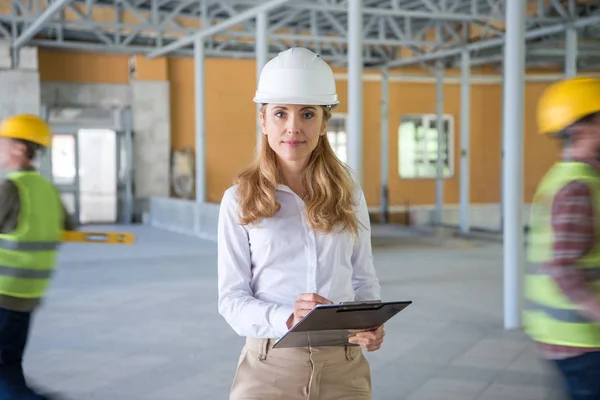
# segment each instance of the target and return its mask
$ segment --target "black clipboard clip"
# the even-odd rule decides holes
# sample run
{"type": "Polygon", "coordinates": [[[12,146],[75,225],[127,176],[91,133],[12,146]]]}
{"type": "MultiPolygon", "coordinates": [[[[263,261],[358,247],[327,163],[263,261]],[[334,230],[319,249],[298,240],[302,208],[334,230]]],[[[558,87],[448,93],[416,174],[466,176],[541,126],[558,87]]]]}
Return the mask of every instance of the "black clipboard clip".
{"type": "Polygon", "coordinates": [[[370,300],[368,301],[356,301],[342,302],[339,304],[344,305],[365,305],[380,304],[383,302],[380,300],[370,300]]]}

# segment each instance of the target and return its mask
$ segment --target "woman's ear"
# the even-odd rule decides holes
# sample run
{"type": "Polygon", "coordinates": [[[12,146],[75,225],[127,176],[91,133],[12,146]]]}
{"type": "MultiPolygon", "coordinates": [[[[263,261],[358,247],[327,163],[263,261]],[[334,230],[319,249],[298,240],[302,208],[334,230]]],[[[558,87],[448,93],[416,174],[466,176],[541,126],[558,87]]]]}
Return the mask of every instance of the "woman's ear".
{"type": "Polygon", "coordinates": [[[321,125],[321,129],[320,136],[324,136],[327,132],[328,121],[325,109],[323,107],[322,109],[321,116],[322,120],[321,125]]]}
{"type": "MultiPolygon", "coordinates": [[[[263,135],[267,135],[266,123],[266,119],[264,114],[261,110],[261,112],[259,112],[260,123],[261,127],[261,131],[263,135]]],[[[266,111],[266,106],[264,110],[266,111]]]]}
{"type": "Polygon", "coordinates": [[[327,132],[327,121],[323,115],[323,120],[322,120],[320,136],[324,136],[327,132]]]}

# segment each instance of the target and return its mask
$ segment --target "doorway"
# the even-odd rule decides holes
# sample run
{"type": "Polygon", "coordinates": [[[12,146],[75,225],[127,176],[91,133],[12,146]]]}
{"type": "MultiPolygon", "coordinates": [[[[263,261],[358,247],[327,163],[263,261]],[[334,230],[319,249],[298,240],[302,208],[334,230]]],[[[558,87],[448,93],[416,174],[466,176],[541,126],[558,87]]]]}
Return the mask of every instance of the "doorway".
{"type": "Polygon", "coordinates": [[[132,133],[130,129],[105,128],[98,124],[81,127],[74,123],[53,125],[51,120],[50,124],[53,134],[52,145],[40,163],[40,168],[48,178],[54,182],[69,213],[77,224],[99,224],[132,223],[133,215],[132,133]]]}

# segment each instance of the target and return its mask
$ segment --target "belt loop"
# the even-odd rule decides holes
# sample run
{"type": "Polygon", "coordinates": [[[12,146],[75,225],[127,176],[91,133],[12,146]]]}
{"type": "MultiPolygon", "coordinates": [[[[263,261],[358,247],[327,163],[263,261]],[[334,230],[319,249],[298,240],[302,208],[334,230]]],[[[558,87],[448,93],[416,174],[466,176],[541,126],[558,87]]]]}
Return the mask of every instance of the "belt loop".
{"type": "Polygon", "coordinates": [[[262,361],[266,360],[270,342],[270,339],[263,339],[259,341],[259,348],[258,352],[259,354],[258,358],[261,362],[262,361]]]}

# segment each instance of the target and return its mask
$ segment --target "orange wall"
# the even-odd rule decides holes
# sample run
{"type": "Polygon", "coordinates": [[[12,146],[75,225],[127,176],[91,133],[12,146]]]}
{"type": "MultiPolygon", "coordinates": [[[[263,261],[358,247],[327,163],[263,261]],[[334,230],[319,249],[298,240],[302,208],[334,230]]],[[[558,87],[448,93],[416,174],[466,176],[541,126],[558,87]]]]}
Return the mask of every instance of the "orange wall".
{"type": "Polygon", "coordinates": [[[529,83],[527,87],[525,101],[525,113],[530,117],[525,119],[525,162],[526,168],[524,188],[526,201],[531,201],[539,181],[555,160],[560,158],[561,148],[561,144],[558,139],[550,140],[546,137],[538,134],[535,116],[537,102],[543,91],[549,85],[545,83],[529,83]]]}
{"type": "MultiPolygon", "coordinates": [[[[218,202],[235,175],[253,158],[255,141],[255,105],[252,101],[256,83],[255,61],[249,60],[206,59],[206,142],[208,201],[218,202]]],[[[471,199],[475,203],[498,202],[500,198],[502,106],[502,86],[498,84],[472,85],[471,94],[471,199]]],[[[435,113],[435,85],[423,83],[391,83],[389,88],[390,134],[389,161],[389,186],[391,203],[395,205],[433,204],[435,199],[435,180],[400,180],[397,171],[397,152],[398,126],[402,115],[408,113],[435,113]]],[[[136,79],[168,79],[170,83],[172,146],[176,151],[194,145],[194,79],[193,60],[189,58],[171,58],[149,62],[142,57],[136,57],[136,79]]],[[[129,81],[128,56],[87,54],[40,49],[40,80],[91,83],[125,83],[129,81]]],[[[525,92],[525,201],[529,201],[539,180],[557,156],[558,145],[537,135],[534,117],[537,99],[547,83],[528,83],[525,92]]],[[[364,123],[364,188],[369,205],[379,204],[380,114],[380,84],[376,82],[364,82],[364,123]]],[[[460,86],[455,84],[446,84],[444,88],[445,112],[453,115],[455,122],[455,177],[445,182],[445,202],[457,203],[459,198],[460,154],[460,86]]],[[[347,113],[347,81],[338,81],[337,87],[341,102],[338,112],[347,113]]]]}
{"type": "Polygon", "coordinates": [[[39,72],[41,81],[54,81],[88,83],[128,84],[129,80],[129,75],[128,56],[70,52],[66,51],[51,50],[40,48],[38,52],[39,72]]]}
{"type": "MultiPolygon", "coordinates": [[[[256,109],[252,99],[255,89],[255,76],[254,61],[238,60],[207,59],[205,80],[206,100],[206,145],[207,173],[207,199],[212,202],[219,202],[223,192],[231,183],[233,177],[243,166],[251,161],[254,152],[255,138],[255,117],[256,109]]],[[[171,106],[172,146],[176,151],[188,146],[194,147],[195,124],[194,117],[194,72],[192,59],[174,58],[169,60],[169,73],[171,97],[171,106]]]]}
{"type": "MultiPolygon", "coordinates": [[[[254,150],[255,105],[252,101],[256,83],[254,61],[210,59],[206,62],[207,138],[208,186],[208,199],[217,203],[237,172],[251,160],[254,150]]],[[[473,85],[471,92],[471,200],[478,203],[499,202],[501,190],[502,84],[473,85]]],[[[390,128],[389,169],[389,187],[392,204],[432,204],[435,199],[435,181],[430,179],[418,180],[401,180],[397,172],[397,155],[398,125],[404,113],[435,113],[435,86],[431,84],[391,83],[389,91],[390,128]]],[[[175,150],[194,144],[194,118],[193,61],[189,59],[170,59],[169,64],[169,78],[171,82],[172,120],[172,143],[175,150]]],[[[525,201],[529,201],[540,178],[554,160],[557,148],[555,144],[537,135],[534,117],[536,101],[546,84],[527,84],[525,95],[525,153],[525,201]]],[[[365,82],[363,87],[364,117],[364,189],[369,205],[379,204],[380,116],[380,84],[376,82],[365,82]]],[[[455,177],[445,182],[445,202],[457,203],[459,198],[460,154],[460,86],[448,83],[444,88],[445,102],[444,111],[455,116],[455,177]]],[[[347,113],[347,81],[336,82],[341,104],[336,112],[347,113]]]]}

